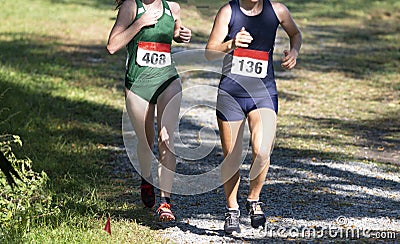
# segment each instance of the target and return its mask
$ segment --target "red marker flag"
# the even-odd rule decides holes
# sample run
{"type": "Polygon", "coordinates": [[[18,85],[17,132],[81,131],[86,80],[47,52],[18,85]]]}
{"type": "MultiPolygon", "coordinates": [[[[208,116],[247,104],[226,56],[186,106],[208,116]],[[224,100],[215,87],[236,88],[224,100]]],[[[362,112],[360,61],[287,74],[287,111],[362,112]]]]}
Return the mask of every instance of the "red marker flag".
{"type": "Polygon", "coordinates": [[[106,224],[104,228],[104,230],[110,234],[111,236],[111,228],[110,221],[110,217],[108,217],[106,224]]]}

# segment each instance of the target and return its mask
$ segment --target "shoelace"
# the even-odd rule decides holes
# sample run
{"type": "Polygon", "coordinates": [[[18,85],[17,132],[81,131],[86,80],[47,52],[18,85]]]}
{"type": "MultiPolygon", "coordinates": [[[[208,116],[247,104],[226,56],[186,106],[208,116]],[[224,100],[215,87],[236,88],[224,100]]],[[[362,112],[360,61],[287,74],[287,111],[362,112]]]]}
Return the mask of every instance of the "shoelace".
{"type": "Polygon", "coordinates": [[[251,207],[253,215],[255,212],[262,212],[261,206],[265,205],[261,202],[255,202],[257,203],[252,203],[251,207]]]}
{"type": "Polygon", "coordinates": [[[159,207],[157,211],[158,212],[160,212],[161,209],[164,208],[170,209],[171,207],[171,205],[167,203],[162,203],[159,207]]]}
{"type": "Polygon", "coordinates": [[[233,213],[229,213],[229,212],[225,214],[226,218],[226,221],[227,219],[229,225],[237,225],[239,221],[239,216],[234,216],[237,215],[233,213]]]}

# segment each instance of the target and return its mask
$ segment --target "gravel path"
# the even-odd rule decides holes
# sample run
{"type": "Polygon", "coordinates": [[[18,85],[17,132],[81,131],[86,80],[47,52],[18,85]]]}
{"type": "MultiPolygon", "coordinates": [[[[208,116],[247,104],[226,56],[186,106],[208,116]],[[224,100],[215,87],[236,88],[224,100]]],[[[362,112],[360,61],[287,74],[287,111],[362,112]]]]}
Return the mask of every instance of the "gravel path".
{"type": "MultiPolygon", "coordinates": [[[[242,179],[239,195],[241,211],[241,223],[242,233],[234,236],[225,236],[223,230],[225,207],[224,195],[222,187],[213,188],[204,183],[198,184],[199,189],[210,187],[210,191],[193,195],[173,195],[173,209],[178,220],[173,224],[156,224],[167,241],[175,243],[242,243],[246,242],[257,243],[289,241],[319,242],[323,241],[354,240],[369,242],[400,242],[400,172],[388,166],[357,162],[317,161],[310,159],[296,160],[274,156],[283,152],[273,154],[270,170],[260,198],[265,204],[265,211],[267,218],[267,226],[263,229],[252,229],[244,205],[249,184],[248,175],[250,163],[250,155],[244,155],[244,161],[241,167],[242,179]]],[[[216,87],[218,83],[218,76],[209,72],[191,72],[181,75],[184,81],[183,85],[184,89],[180,122],[176,142],[176,152],[178,156],[177,173],[184,175],[200,175],[211,171],[219,166],[223,159],[219,139],[214,109],[216,97],[216,87]],[[199,154],[198,160],[190,160],[185,156],[199,154]]],[[[131,170],[130,161],[123,152],[115,167],[131,170]]],[[[189,182],[179,182],[174,185],[176,191],[180,191],[184,187],[193,187],[189,182]]],[[[248,149],[245,138],[244,149],[248,149]]],[[[141,204],[137,197],[134,202],[141,204]]],[[[212,67],[203,67],[212,71],[212,67]]],[[[212,178],[213,183],[218,178],[212,178]]],[[[130,158],[135,160],[134,155],[130,158]]]]}

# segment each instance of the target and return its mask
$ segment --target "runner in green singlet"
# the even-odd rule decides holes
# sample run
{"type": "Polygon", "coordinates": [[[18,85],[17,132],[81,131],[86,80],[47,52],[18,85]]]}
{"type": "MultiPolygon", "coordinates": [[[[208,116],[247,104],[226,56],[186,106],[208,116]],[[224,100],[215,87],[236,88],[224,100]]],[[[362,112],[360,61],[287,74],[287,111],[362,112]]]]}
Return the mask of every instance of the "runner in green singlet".
{"type": "Polygon", "coordinates": [[[182,25],[180,17],[180,4],[163,0],[116,0],[118,12],[118,16],[109,36],[107,48],[111,55],[126,46],[128,51],[125,80],[126,108],[138,139],[137,151],[142,179],[141,190],[141,198],[145,206],[151,208],[155,205],[155,195],[150,171],[153,154],[154,135],[155,133],[154,124],[155,110],[157,105],[158,146],[160,166],[158,171],[160,192],[160,203],[157,212],[161,221],[170,221],[175,219],[171,209],[170,197],[176,163],[176,159],[174,154],[173,133],[177,124],[181,100],[181,82],[173,63],[170,51],[172,41],[187,43],[191,38],[191,31],[182,25]]]}

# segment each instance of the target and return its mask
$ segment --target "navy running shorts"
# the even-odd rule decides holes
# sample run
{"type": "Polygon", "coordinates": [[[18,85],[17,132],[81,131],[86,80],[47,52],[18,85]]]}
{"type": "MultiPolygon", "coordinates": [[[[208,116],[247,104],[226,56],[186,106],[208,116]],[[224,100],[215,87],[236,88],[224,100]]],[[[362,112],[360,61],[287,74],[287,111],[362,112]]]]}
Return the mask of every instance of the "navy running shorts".
{"type": "Polygon", "coordinates": [[[248,114],[252,111],[256,109],[263,108],[268,108],[278,113],[278,95],[267,95],[267,97],[258,97],[254,98],[250,97],[234,97],[223,91],[222,92],[218,92],[216,114],[218,118],[224,121],[240,121],[246,118],[248,114]]]}

